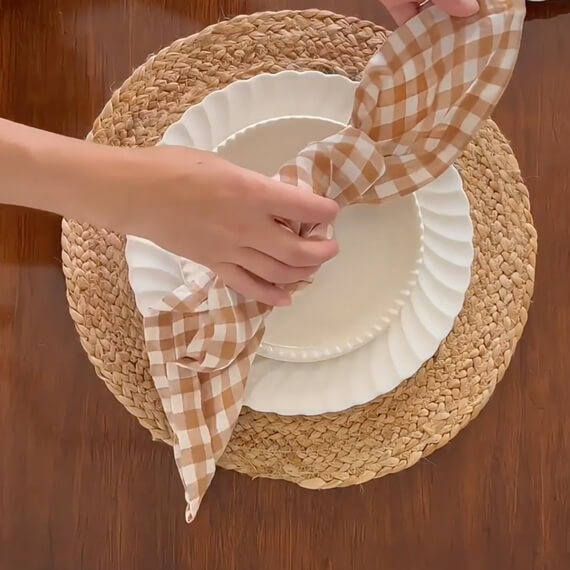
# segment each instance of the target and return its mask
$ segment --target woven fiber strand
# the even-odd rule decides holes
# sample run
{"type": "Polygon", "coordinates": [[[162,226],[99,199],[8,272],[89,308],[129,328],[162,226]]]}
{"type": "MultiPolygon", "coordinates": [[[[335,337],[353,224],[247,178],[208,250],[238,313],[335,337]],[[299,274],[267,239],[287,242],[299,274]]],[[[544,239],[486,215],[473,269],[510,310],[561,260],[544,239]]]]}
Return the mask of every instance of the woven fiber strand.
{"type": "MultiPolygon", "coordinates": [[[[312,417],[285,417],[244,409],[220,466],[256,476],[285,479],[309,488],[327,488],[357,484],[407,468],[447,443],[481,411],[506,371],[525,324],[533,290],[537,243],[527,192],[511,149],[495,124],[489,120],[457,163],[473,210],[475,255],[472,279],[463,310],[439,351],[417,374],[388,395],[345,412],[312,417]]],[[[255,14],[217,24],[190,38],[178,41],[147,61],[118,89],[95,122],[90,138],[99,143],[128,146],[151,146],[160,140],[166,128],[188,108],[209,93],[239,79],[290,69],[338,73],[356,79],[386,36],[385,30],[373,24],[319,10],[255,14]]],[[[79,223],[63,220],[63,264],[71,313],[83,346],[100,377],[125,408],[157,439],[170,443],[172,435],[151,378],[144,348],[142,321],[129,285],[123,237],[79,223]]]]}

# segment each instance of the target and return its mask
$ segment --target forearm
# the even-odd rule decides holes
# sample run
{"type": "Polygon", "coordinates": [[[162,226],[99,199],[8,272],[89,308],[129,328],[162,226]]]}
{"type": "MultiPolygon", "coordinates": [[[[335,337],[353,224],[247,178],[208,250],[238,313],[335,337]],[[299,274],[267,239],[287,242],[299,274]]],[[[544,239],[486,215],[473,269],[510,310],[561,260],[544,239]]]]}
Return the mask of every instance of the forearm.
{"type": "Polygon", "coordinates": [[[122,183],[125,190],[132,190],[141,171],[135,163],[136,158],[127,150],[89,143],[36,129],[0,119],[0,203],[22,206],[47,211],[99,225],[113,223],[113,203],[116,202],[117,220],[122,214],[120,210],[128,207],[127,200],[116,194],[122,183]]]}

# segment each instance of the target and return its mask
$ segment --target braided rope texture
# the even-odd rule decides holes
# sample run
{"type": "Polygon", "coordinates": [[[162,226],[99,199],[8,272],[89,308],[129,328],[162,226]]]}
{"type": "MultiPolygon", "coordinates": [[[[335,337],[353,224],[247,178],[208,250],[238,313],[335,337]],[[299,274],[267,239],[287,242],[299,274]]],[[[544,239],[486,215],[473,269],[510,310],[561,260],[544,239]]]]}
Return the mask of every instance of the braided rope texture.
{"type": "MultiPolygon", "coordinates": [[[[489,120],[457,163],[473,212],[475,254],[472,279],[463,309],[446,341],[420,371],[390,394],[344,412],[311,417],[285,417],[244,409],[220,466],[254,476],[284,479],[308,488],[321,489],[358,484],[410,467],[450,441],[482,410],[505,373],[525,325],[533,291],[538,238],[530,212],[529,197],[513,153],[497,126],[489,120]]],[[[234,81],[289,69],[338,73],[356,80],[388,32],[371,23],[318,10],[253,14],[216,24],[193,36],[179,40],[149,59],[116,91],[95,122],[89,138],[104,145],[149,146],[158,143],[167,127],[191,105],[234,81]]],[[[172,435],[151,378],[144,348],[142,321],[129,286],[124,237],[65,219],[62,228],[63,265],[71,314],[83,346],[96,371],[116,398],[156,439],[171,444],[172,435]]]]}

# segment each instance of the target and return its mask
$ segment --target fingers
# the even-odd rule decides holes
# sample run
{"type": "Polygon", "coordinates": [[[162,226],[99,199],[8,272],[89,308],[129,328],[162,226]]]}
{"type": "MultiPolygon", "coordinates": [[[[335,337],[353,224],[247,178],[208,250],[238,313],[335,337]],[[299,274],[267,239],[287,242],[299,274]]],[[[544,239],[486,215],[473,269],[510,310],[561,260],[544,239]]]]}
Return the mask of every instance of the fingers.
{"type": "Polygon", "coordinates": [[[336,256],[339,250],[338,243],[334,240],[312,239],[303,238],[274,222],[273,227],[255,240],[254,248],[287,266],[299,268],[311,268],[318,267],[336,256]]]}
{"type": "MultiPolygon", "coordinates": [[[[437,6],[442,10],[448,14],[455,17],[468,17],[476,14],[479,10],[479,5],[477,0],[432,0],[433,5],[437,6]]],[[[383,2],[390,13],[398,25],[402,25],[420,12],[420,5],[423,2],[415,1],[415,2],[396,0],[390,0],[383,2]]],[[[426,9],[430,4],[424,6],[426,9]]]]}
{"type": "Polygon", "coordinates": [[[456,17],[468,17],[476,14],[479,10],[479,5],[477,0],[432,0],[434,5],[435,5],[450,15],[456,17]]]}
{"type": "Polygon", "coordinates": [[[319,266],[295,267],[287,265],[270,256],[250,248],[242,248],[238,253],[236,263],[255,276],[272,284],[289,284],[308,279],[311,276],[318,270],[319,266]]]}
{"type": "Polygon", "coordinates": [[[417,2],[407,2],[394,5],[388,5],[386,6],[394,20],[399,25],[403,24],[413,17],[417,15],[419,10],[419,6],[417,2]]]}
{"type": "Polygon", "coordinates": [[[261,198],[265,206],[267,213],[274,217],[286,219],[304,223],[324,223],[328,224],[334,221],[339,212],[339,207],[333,200],[318,196],[307,190],[303,190],[297,187],[279,182],[271,179],[266,179],[266,187],[261,194],[261,198]]]}
{"type": "Polygon", "coordinates": [[[290,304],[291,300],[289,293],[272,284],[257,278],[249,273],[245,269],[233,264],[223,263],[216,266],[215,270],[226,286],[230,287],[247,298],[256,300],[269,306],[285,306],[290,304]]]}

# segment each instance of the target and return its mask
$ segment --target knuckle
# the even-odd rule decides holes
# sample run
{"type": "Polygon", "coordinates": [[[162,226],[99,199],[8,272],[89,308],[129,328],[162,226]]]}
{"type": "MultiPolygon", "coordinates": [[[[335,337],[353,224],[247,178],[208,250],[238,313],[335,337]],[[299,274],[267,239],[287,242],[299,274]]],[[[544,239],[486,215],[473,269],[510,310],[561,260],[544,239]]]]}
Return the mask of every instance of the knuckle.
{"type": "Polygon", "coordinates": [[[291,283],[297,281],[298,277],[298,271],[291,267],[281,266],[275,270],[274,282],[279,283],[291,283]]]}
{"type": "Polygon", "coordinates": [[[302,259],[303,265],[314,265],[320,263],[323,259],[321,251],[322,249],[317,242],[308,240],[304,240],[300,245],[299,252],[299,258],[302,259]]]}
{"type": "Polygon", "coordinates": [[[304,252],[302,248],[297,244],[288,248],[284,253],[282,260],[286,265],[294,267],[299,267],[304,265],[304,252]]]}
{"type": "Polygon", "coordinates": [[[287,278],[286,272],[280,267],[273,267],[267,271],[267,275],[266,280],[272,283],[280,283],[284,282],[287,278]]]}
{"type": "Polygon", "coordinates": [[[268,305],[272,305],[276,303],[278,298],[278,289],[274,286],[268,283],[264,282],[259,284],[255,287],[255,291],[252,296],[257,300],[268,305]]]}
{"type": "Polygon", "coordinates": [[[315,202],[307,203],[306,212],[306,216],[312,215],[318,219],[314,221],[317,221],[324,223],[330,223],[336,218],[340,210],[338,204],[333,200],[326,198],[311,196],[315,202]]]}
{"type": "Polygon", "coordinates": [[[340,211],[338,204],[334,200],[327,199],[323,204],[322,208],[324,216],[326,217],[325,222],[331,222],[336,218],[340,211]]]}
{"type": "Polygon", "coordinates": [[[297,280],[310,278],[311,277],[320,269],[320,266],[316,265],[306,267],[299,270],[297,276],[297,280]]]}
{"type": "Polygon", "coordinates": [[[280,257],[281,261],[285,264],[292,266],[297,266],[298,264],[297,253],[297,249],[295,245],[288,244],[288,246],[283,248],[280,257]]]}

